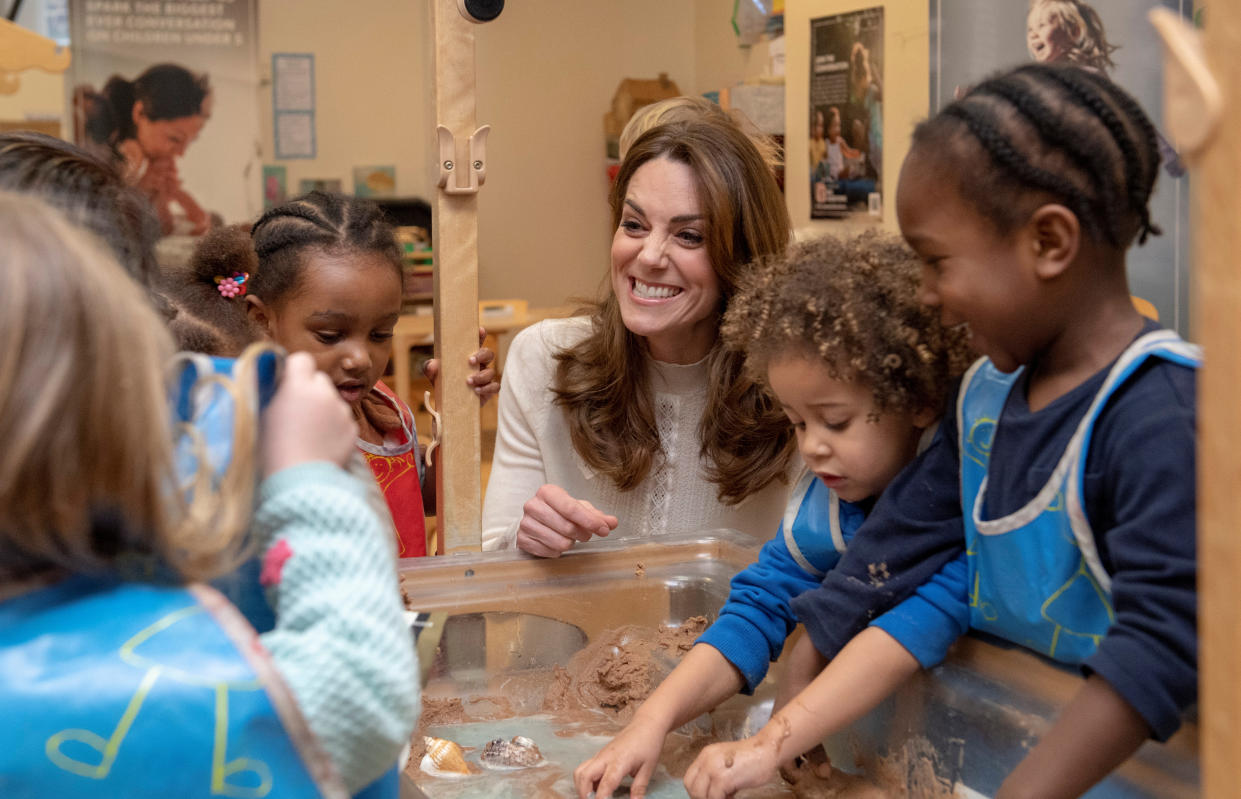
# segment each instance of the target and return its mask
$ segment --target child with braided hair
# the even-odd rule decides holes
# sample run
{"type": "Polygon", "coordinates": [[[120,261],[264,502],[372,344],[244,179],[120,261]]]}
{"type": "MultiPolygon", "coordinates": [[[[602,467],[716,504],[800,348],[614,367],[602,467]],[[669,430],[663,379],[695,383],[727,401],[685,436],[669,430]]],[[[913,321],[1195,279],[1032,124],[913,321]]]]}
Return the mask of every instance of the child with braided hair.
{"type": "MultiPolygon", "coordinates": [[[[180,311],[174,332],[182,345],[219,345],[226,349],[212,354],[229,355],[228,349],[256,335],[266,337],[291,352],[309,352],[351,408],[359,427],[358,445],[385,496],[395,524],[399,558],[427,555],[424,514],[435,514],[434,463],[425,466],[417,442],[412,411],[380,380],[390,356],[392,332],[401,312],[402,278],[401,253],[393,231],[376,204],[343,195],[314,192],[267,211],[249,231],[241,227],[224,228],[206,236],[197,249],[186,274],[171,279],[180,286],[163,288],[180,311]]],[[[498,390],[491,350],[482,347],[472,356],[469,382],[483,403],[498,390]]],[[[424,371],[433,384],[438,375],[438,362],[430,362],[424,371]]]]}
{"type": "MultiPolygon", "coordinates": [[[[746,371],[770,388],[793,427],[804,465],[777,533],[762,549],[758,561],[737,575],[718,618],[612,742],[574,772],[578,796],[609,797],[626,775],[635,776],[629,795],[644,796],[667,734],[739,692],[753,693],[796,625],[790,604],[793,597],[814,588],[835,563],[885,487],[927,440],[953,379],[962,373],[972,358],[962,333],[942,327],[933,311],[918,303],[918,260],[898,237],[870,232],[849,241],[827,237],[807,242],[757,265],[730,302],[720,332],[730,348],[744,352],[746,371]]],[[[921,641],[916,631],[903,640],[914,650],[941,653],[962,629],[936,631],[943,641],[921,641]]]]}
{"type": "Polygon", "coordinates": [[[769,779],[777,767],[863,715],[918,668],[920,659],[902,645],[903,632],[933,616],[946,630],[966,624],[1082,669],[1087,678],[1054,725],[1000,785],[972,786],[1000,797],[1078,797],[1150,738],[1167,739],[1197,694],[1195,503],[1195,372],[1201,361],[1198,349],[1139,316],[1130,300],[1125,269],[1125,250],[1156,232],[1146,207],[1160,167],[1155,130],[1134,100],[1103,75],[1075,67],[1029,64],[985,81],[916,129],[899,181],[897,208],[902,234],[922,260],[922,300],[948,325],[963,324],[983,358],[967,372],[937,435],[915,466],[896,477],[823,584],[792,602],[809,635],[790,656],[797,681],[810,683],[751,740],[706,747],[684,778],[691,796],[723,796],[769,779]],[[868,579],[868,564],[883,561],[889,571],[881,586],[868,579]],[[887,625],[867,625],[899,601],[887,625]]]}

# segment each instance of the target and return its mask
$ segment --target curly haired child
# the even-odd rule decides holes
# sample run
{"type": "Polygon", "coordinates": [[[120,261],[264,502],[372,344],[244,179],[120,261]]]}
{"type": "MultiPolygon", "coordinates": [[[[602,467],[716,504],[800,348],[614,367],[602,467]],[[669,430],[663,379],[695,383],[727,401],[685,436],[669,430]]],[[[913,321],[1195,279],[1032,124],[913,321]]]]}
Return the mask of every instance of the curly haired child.
{"type": "Polygon", "coordinates": [[[916,464],[893,482],[835,569],[793,603],[811,653],[799,678],[828,665],[751,740],[707,746],[685,776],[690,796],[722,796],[765,781],[777,767],[857,719],[919,668],[919,659],[899,641],[901,629],[978,629],[1083,671],[1086,679],[1035,748],[996,766],[1009,772],[1003,783],[972,786],[1001,799],[1079,797],[1150,738],[1167,739],[1197,696],[1195,382],[1201,351],[1139,315],[1130,299],[1125,266],[1127,248],[1158,232],[1147,206],[1161,165],[1154,127],[1134,99],[1107,78],[1089,69],[1029,64],[992,77],[917,127],[900,178],[896,207],[903,236],[924,263],[921,298],[947,324],[965,324],[973,345],[986,356],[968,370],[935,439],[916,464]],[[868,621],[900,601],[894,612],[920,610],[879,631],[868,621]],[[868,563],[884,561],[889,573],[880,587],[868,581],[868,563]]]}
{"type": "MultiPolygon", "coordinates": [[[[945,328],[917,298],[919,262],[896,236],[872,233],[844,241],[828,237],[803,243],[758,265],[730,302],[721,331],[728,345],[745,353],[745,369],[770,388],[793,426],[805,467],[793,491],[780,530],[761,550],[758,561],[737,575],[719,617],[613,741],[574,772],[578,796],[609,797],[626,775],[634,776],[631,795],[644,796],[667,734],[740,691],[752,693],[796,626],[791,599],[816,586],[837,561],[883,488],[912,460],[933,424],[949,387],[972,359],[961,331],[945,328]]],[[[914,637],[906,645],[939,652],[941,643],[922,644],[914,637]]]]}

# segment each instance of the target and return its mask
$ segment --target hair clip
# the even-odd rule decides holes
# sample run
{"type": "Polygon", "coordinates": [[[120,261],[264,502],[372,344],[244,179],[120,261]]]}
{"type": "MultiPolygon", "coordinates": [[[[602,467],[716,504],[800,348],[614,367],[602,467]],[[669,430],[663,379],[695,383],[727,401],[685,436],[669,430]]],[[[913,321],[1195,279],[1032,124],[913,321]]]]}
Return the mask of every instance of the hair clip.
{"type": "Polygon", "coordinates": [[[247,283],[250,277],[249,273],[235,273],[229,277],[224,277],[218,276],[214,278],[217,288],[221,295],[227,298],[234,298],[240,296],[244,296],[247,292],[247,283]]]}

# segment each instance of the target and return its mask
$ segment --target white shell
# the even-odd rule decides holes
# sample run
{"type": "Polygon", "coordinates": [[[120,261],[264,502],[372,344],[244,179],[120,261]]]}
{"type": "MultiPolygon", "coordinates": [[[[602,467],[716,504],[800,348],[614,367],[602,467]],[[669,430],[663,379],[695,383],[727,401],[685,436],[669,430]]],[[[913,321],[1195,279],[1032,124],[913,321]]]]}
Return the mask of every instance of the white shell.
{"type": "Polygon", "coordinates": [[[544,760],[538,747],[532,740],[523,736],[514,736],[511,740],[495,739],[486,744],[480,757],[480,762],[486,767],[493,769],[516,769],[532,767],[541,764],[544,760]]]}

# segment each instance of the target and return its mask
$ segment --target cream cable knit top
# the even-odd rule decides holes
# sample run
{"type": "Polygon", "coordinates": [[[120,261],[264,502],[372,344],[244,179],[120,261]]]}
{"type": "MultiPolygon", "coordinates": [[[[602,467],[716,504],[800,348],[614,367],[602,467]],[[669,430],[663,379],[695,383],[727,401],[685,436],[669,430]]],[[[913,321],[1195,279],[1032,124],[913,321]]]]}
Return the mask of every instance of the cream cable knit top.
{"type": "Polygon", "coordinates": [[[794,457],[788,483],[775,482],[732,507],[717,500],[717,487],[705,477],[697,429],[706,403],[707,373],[706,361],[684,366],[648,361],[658,430],[667,458],[630,492],[622,492],[605,476],[596,474],[574,450],[564,411],[555,405],[551,389],[556,365],[552,354],[575,345],[587,336],[591,324],[587,317],[545,320],[520,332],[513,340],[506,359],[499,402],[499,426],[483,513],[483,550],[512,548],[525,504],[545,482],[558,485],[575,498],[587,500],[600,510],[618,517],[621,525],[608,537],[642,537],[725,528],[737,529],[762,539],[772,536],[778,527],[791,486],[792,471],[800,465],[794,457]]]}

